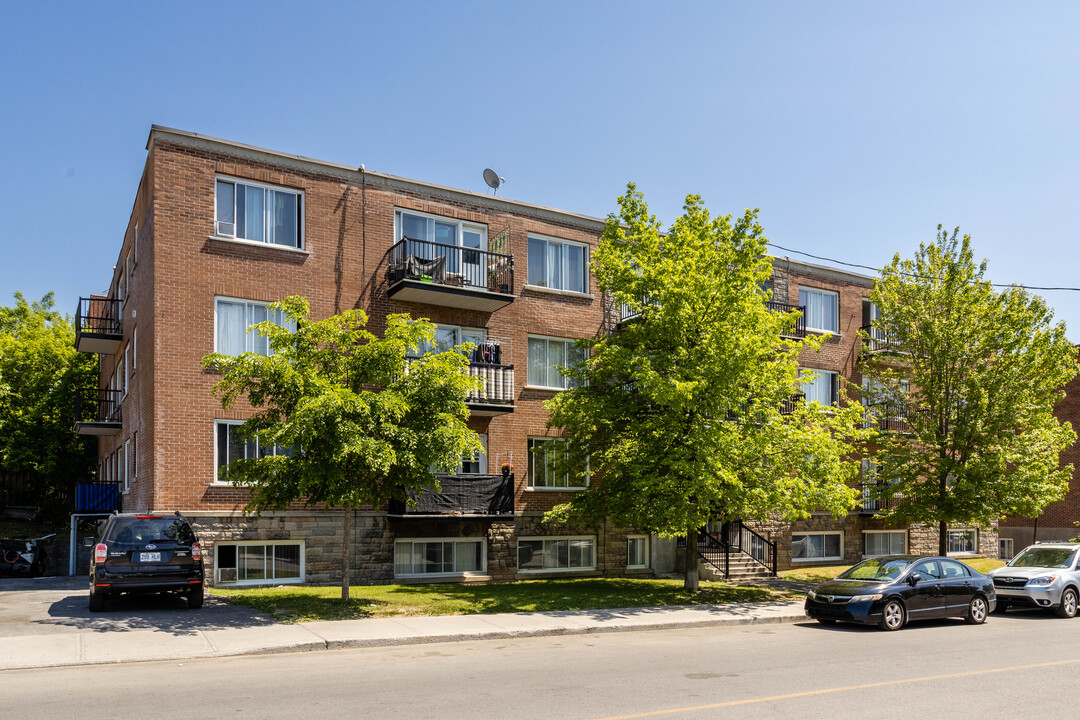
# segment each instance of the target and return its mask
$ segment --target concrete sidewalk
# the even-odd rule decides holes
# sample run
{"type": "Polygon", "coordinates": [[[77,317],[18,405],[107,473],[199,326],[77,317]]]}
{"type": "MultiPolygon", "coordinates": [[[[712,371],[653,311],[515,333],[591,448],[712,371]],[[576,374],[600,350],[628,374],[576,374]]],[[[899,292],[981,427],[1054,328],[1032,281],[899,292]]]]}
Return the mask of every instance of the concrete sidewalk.
{"type": "Polygon", "coordinates": [[[720,605],[555,612],[368,619],[284,624],[246,608],[237,608],[209,594],[203,610],[187,611],[181,601],[164,609],[158,604],[125,606],[92,616],[85,612],[85,581],[65,584],[58,581],[23,590],[16,586],[0,584],[0,670],[85,664],[167,660],[488,639],[791,622],[805,620],[802,600],[720,605]]]}

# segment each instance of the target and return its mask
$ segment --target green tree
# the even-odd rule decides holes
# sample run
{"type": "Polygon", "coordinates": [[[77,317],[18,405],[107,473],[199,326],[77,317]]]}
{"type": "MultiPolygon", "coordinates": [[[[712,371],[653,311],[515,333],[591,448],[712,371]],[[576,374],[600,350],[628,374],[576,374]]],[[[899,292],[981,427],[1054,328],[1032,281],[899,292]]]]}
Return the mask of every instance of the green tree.
{"type": "Polygon", "coordinates": [[[581,366],[564,370],[576,386],[549,400],[550,425],[569,437],[566,467],[581,476],[587,466],[598,480],[549,516],[562,521],[573,511],[594,522],[604,518],[665,537],[687,536],[685,588],[698,589],[696,545],[699,529],[712,520],[782,518],[793,521],[821,508],[842,515],[854,505],[856,492],[846,484],[857,472],[849,444],[862,436],[858,408],[839,407],[828,413],[819,403],[790,403],[799,385],[798,354],[805,347],[820,348],[823,337],[798,341],[784,336],[793,326],[798,314],[773,312],[766,307],[771,266],[755,210],[733,221],[730,216],[712,218],[697,196],[688,196],[683,214],[663,236],[641,193],[631,184],[619,201],[620,212],[609,217],[592,265],[600,288],[637,318],[623,323],[618,331],[581,343],[589,358],[581,366]]]}
{"type": "Polygon", "coordinates": [[[273,352],[268,357],[247,352],[235,358],[214,353],[203,358],[203,366],[223,373],[214,390],[226,409],[245,397],[255,412],[240,428],[241,435],[287,450],[271,456],[233,461],[224,468],[223,478],[249,491],[248,512],[283,509],[295,501],[343,508],[342,599],[349,599],[350,572],[351,510],[367,503],[379,507],[391,500],[407,500],[407,492],[438,484],[432,470],[451,471],[465,454],[474,454],[482,449],[478,439],[464,424],[469,414],[465,401],[476,381],[467,375],[465,354],[451,351],[410,362],[405,357],[434,340],[434,325],[426,320],[411,321],[407,315],[389,315],[383,339],[366,330],[367,315],[359,309],[318,321],[310,321],[308,300],[294,295],[269,307],[282,310],[296,330],[265,321],[254,327],[267,338],[273,352]]]}
{"type": "Polygon", "coordinates": [[[943,231],[939,224],[936,242],[922,245],[912,259],[902,260],[898,254],[883,271],[870,297],[880,312],[873,324],[871,347],[889,350],[872,354],[864,364],[868,405],[893,404],[894,409],[906,404],[906,432],[885,432],[878,438],[876,456],[882,492],[896,498],[886,515],[900,521],[936,523],[939,528],[939,553],[946,554],[948,523],[985,525],[1008,514],[1033,516],[1066,494],[1072,466],[1059,467],[1059,453],[1076,441],[1071,426],[1054,418],[1053,405],[1064,396],[1064,385],[1077,374],[1076,349],[1066,340],[1064,323],[1051,324],[1053,314],[1042,299],[1016,286],[997,291],[984,277],[986,261],[975,264],[969,236],[943,231]]]}
{"type": "Polygon", "coordinates": [[[37,301],[28,302],[21,293],[16,291],[14,307],[0,307],[0,467],[7,472],[31,472],[40,479],[39,507],[47,514],[57,514],[63,510],[60,498],[73,491],[77,482],[91,480],[96,475],[96,442],[74,433],[75,414],[74,398],[87,388],[97,387],[97,359],[91,354],[77,352],[74,343],[74,327],[71,319],[55,309],[54,295],[51,291],[37,301]]]}

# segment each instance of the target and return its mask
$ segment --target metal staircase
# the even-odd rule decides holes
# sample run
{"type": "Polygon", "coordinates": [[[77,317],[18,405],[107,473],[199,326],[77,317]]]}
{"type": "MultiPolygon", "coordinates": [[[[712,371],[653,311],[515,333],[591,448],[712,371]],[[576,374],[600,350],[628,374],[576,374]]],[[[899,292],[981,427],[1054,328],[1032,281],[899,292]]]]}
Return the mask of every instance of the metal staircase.
{"type": "MultiPolygon", "coordinates": [[[[706,575],[713,575],[730,581],[769,577],[776,576],[776,544],[749,528],[740,520],[723,523],[716,534],[703,527],[698,533],[697,553],[706,575]]],[[[685,549],[686,543],[685,536],[677,545],[685,549]]]]}

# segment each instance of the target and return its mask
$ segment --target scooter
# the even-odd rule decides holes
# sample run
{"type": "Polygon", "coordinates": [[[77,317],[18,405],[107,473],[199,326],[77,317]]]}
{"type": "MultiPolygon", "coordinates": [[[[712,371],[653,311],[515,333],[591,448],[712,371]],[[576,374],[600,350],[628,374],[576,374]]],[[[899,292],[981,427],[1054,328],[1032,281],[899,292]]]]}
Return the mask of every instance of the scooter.
{"type": "Polygon", "coordinates": [[[47,563],[47,556],[45,542],[57,534],[53,533],[48,535],[32,539],[23,538],[7,539],[0,539],[0,575],[17,575],[29,577],[36,577],[44,574],[47,563]]]}

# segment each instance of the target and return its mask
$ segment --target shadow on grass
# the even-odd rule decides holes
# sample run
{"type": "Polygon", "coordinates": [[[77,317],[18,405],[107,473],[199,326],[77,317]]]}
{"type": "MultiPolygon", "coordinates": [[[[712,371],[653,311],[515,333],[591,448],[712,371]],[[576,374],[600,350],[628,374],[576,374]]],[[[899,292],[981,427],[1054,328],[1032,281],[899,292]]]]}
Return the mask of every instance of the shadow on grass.
{"type": "Polygon", "coordinates": [[[375,617],[389,617],[601,610],[635,610],[642,612],[655,607],[724,605],[775,601],[784,599],[766,588],[704,583],[699,594],[683,591],[681,581],[630,579],[574,579],[568,580],[541,580],[481,585],[440,584],[424,585],[359,586],[351,588],[349,602],[340,600],[338,587],[285,587],[243,590],[231,589],[221,593],[232,602],[247,606],[286,621],[356,619],[375,617]]]}

